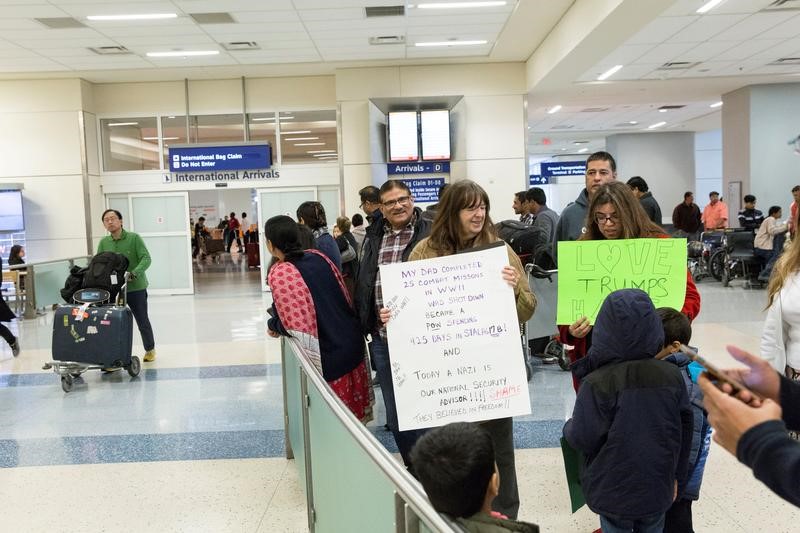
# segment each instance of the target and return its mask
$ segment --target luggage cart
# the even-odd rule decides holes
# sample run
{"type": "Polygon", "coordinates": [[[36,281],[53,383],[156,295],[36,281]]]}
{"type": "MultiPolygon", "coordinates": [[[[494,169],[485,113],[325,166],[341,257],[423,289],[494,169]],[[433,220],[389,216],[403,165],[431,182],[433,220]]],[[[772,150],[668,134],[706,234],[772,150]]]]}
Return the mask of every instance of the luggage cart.
{"type": "MultiPolygon", "coordinates": [[[[112,354],[106,357],[106,361],[73,361],[57,359],[56,348],[54,341],[53,352],[53,360],[44,364],[42,370],[51,370],[60,377],[62,390],[67,393],[72,390],[75,379],[88,370],[108,370],[124,368],[131,377],[137,377],[141,369],[141,362],[138,356],[130,356],[130,350],[125,354],[112,354]]],[[[74,293],[73,298],[74,306],[61,306],[70,308],[85,316],[87,311],[103,309],[104,304],[108,309],[111,298],[111,293],[104,289],[82,289],[74,293]]],[[[127,285],[130,274],[126,272],[118,295],[112,309],[124,309],[129,313],[127,309],[127,285]]],[[[56,325],[56,321],[54,317],[54,332],[56,325]]],[[[67,317],[63,315],[65,322],[67,317]]]]}
{"type": "Polygon", "coordinates": [[[565,348],[558,340],[556,322],[557,294],[557,270],[546,270],[534,264],[528,264],[525,268],[531,288],[536,296],[537,300],[537,307],[535,312],[525,325],[526,336],[531,339],[549,339],[543,351],[544,357],[554,357],[562,370],[568,371],[570,363],[565,348]]]}

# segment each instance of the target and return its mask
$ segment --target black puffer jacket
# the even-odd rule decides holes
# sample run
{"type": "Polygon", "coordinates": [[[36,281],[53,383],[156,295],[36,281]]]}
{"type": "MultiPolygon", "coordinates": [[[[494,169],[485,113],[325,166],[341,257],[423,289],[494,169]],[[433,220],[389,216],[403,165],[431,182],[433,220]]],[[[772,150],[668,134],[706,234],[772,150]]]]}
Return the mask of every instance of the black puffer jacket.
{"type": "Polygon", "coordinates": [[[664,334],[661,322],[647,294],[639,289],[625,289],[610,294],[603,304],[594,327],[592,345],[587,356],[574,363],[573,372],[583,380],[577,396],[572,419],[564,426],[564,436],[571,446],[585,454],[586,463],[580,479],[589,509],[599,514],[633,520],[664,512],[671,507],[675,480],[680,494],[687,478],[688,461],[693,431],[693,417],[685,385],[679,369],[670,363],[653,358],[663,345],[664,334]]]}
{"type": "MultiPolygon", "coordinates": [[[[355,293],[356,309],[364,335],[375,333],[377,329],[377,316],[375,308],[375,286],[378,270],[378,260],[380,245],[383,238],[385,219],[381,218],[372,223],[367,227],[365,239],[362,245],[362,253],[355,293]]],[[[422,212],[420,208],[414,207],[414,216],[416,220],[413,237],[403,252],[402,257],[403,261],[407,260],[410,253],[418,242],[429,235],[431,227],[431,222],[421,216],[422,212]]]]}

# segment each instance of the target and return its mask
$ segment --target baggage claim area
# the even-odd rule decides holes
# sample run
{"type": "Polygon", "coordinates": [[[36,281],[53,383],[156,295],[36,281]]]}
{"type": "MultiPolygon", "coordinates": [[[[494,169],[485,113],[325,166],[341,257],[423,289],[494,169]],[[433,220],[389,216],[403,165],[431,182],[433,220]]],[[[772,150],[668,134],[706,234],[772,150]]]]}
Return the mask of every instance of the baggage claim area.
{"type": "MultiPolygon", "coordinates": [[[[3,262],[2,299],[16,318],[4,322],[16,343],[0,341],[0,495],[3,531],[290,532],[459,531],[459,525],[437,513],[404,464],[388,421],[381,386],[375,386],[371,421],[361,424],[323,381],[303,336],[273,338],[266,330],[274,298],[265,278],[274,258],[264,239],[265,222],[281,214],[298,221],[301,204],[323,211],[331,235],[338,218],[373,215],[360,190],[395,179],[404,181],[421,215],[438,206],[440,187],[471,179],[488,194],[490,220],[520,222],[514,194],[538,186],[558,215],[588,186],[586,157],[601,150],[614,154],[617,182],[642,175],[663,209],[661,225],[671,232],[670,212],[689,190],[702,210],[711,192],[720,190],[734,227],[746,194],[756,195],[760,209],[781,205],[786,219],[797,175],[798,66],[784,60],[798,51],[798,11],[763,0],[728,0],[706,9],[702,0],[586,2],[555,1],[442,2],[187,0],[82,4],[72,0],[16,1],[0,5],[0,145],[15,155],[0,173],[0,256],[3,262]]],[[[561,320],[557,283],[565,268],[523,272],[539,304],[519,337],[509,286],[492,273],[505,265],[504,249],[489,249],[392,266],[381,274],[392,316],[389,333],[399,423],[402,429],[422,429],[458,420],[481,421],[512,415],[520,519],[552,532],[591,532],[601,527],[596,513],[573,504],[560,441],[577,399],[566,353],[549,341],[561,320]]],[[[759,354],[768,297],[740,267],[718,272],[691,244],[688,256],[664,252],[691,267],[702,304],[692,324],[691,346],[721,368],[730,368],[729,343],[759,354]]],[[[800,511],[774,494],[731,454],[712,442],[699,499],[692,506],[695,532],[795,531],[800,511]]],[[[619,284],[624,268],[598,255],[592,266],[604,274],[581,287],[598,294],[619,284]]],[[[682,248],[684,242],[666,238],[658,249],[682,248]]],[[[660,269],[654,246],[645,267],[660,269]]],[[[648,292],[671,292],[658,278],[648,292]]],[[[636,264],[636,250],[617,261],[636,264]]],[[[399,197],[390,210],[408,205],[399,197]]]]}

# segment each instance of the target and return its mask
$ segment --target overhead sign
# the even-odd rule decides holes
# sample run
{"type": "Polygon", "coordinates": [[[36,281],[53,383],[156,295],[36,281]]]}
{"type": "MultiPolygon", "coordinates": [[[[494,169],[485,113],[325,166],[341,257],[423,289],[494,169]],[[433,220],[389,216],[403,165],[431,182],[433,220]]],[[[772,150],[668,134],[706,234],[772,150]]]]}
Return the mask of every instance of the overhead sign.
{"type": "Polygon", "coordinates": [[[529,176],[529,187],[541,185],[546,185],[550,183],[550,176],[545,176],[533,174],[529,176]]]}
{"type": "Polygon", "coordinates": [[[406,174],[427,174],[450,173],[450,162],[426,162],[424,163],[391,163],[387,165],[388,175],[406,174]]]}
{"type": "Polygon", "coordinates": [[[647,292],[656,307],[682,308],[686,294],[687,270],[686,239],[662,238],[648,239],[629,239],[567,242],[558,242],[558,274],[557,325],[571,324],[583,316],[588,317],[593,324],[603,302],[610,293],[620,289],[637,288],[647,292]]]}
{"type": "Polygon", "coordinates": [[[271,148],[267,143],[254,143],[250,144],[220,145],[169,145],[169,163],[171,172],[199,172],[267,169],[272,165],[271,148]]]}
{"type": "Polygon", "coordinates": [[[445,183],[445,178],[426,178],[424,179],[402,179],[402,181],[408,185],[415,202],[420,203],[435,203],[439,201],[439,190],[445,183]]]}
{"type": "Polygon", "coordinates": [[[585,176],[586,170],[586,161],[563,161],[561,162],[544,162],[540,163],[540,173],[542,177],[578,176],[585,176]]]}
{"type": "Polygon", "coordinates": [[[385,306],[393,312],[387,327],[389,349],[392,354],[392,376],[397,407],[399,429],[405,430],[438,426],[457,421],[479,421],[529,414],[531,410],[513,289],[502,279],[501,270],[509,263],[505,245],[498,247],[426,260],[382,265],[379,269],[385,306]]]}
{"type": "Polygon", "coordinates": [[[280,172],[276,167],[268,170],[243,170],[220,172],[215,171],[209,172],[181,172],[167,173],[163,174],[163,183],[211,182],[217,182],[216,187],[223,187],[227,186],[226,182],[245,180],[255,180],[274,179],[280,177],[280,172]]]}

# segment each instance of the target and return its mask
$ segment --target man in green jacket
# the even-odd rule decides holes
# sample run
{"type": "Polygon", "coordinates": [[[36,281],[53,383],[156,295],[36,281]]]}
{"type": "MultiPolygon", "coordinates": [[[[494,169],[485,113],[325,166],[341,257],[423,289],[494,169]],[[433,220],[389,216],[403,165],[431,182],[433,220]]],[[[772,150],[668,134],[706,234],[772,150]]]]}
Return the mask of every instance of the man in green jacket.
{"type": "Polygon", "coordinates": [[[143,362],[151,362],[155,360],[156,356],[154,336],[148,315],[147,290],[148,283],[145,272],[151,263],[151,257],[141,237],[137,234],[123,229],[122,215],[118,210],[108,209],[103,212],[102,219],[104,226],[110,235],[103,238],[99,243],[97,252],[113,252],[122,254],[127,257],[129,263],[128,270],[130,274],[127,292],[127,302],[133,314],[142,338],[143,345],[146,352],[143,357],[143,362]]]}

